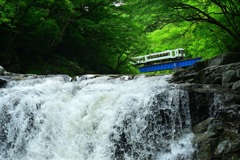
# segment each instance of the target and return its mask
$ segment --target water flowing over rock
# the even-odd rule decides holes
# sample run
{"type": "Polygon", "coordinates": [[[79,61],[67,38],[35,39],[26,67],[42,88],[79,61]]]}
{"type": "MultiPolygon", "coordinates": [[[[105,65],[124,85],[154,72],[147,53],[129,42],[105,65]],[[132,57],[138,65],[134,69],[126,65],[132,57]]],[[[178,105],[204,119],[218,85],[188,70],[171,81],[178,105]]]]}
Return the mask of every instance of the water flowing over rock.
{"type": "Polygon", "coordinates": [[[228,53],[216,57],[211,60],[204,61],[197,63],[192,67],[176,72],[171,80],[173,82],[182,84],[182,89],[186,90],[189,94],[189,103],[193,129],[193,133],[195,134],[193,141],[196,147],[196,158],[202,160],[240,160],[240,91],[240,53],[228,53]]]}
{"type": "Polygon", "coordinates": [[[77,159],[86,160],[133,160],[137,159],[156,160],[166,160],[193,159],[194,148],[191,142],[194,136],[191,130],[191,122],[188,97],[189,93],[166,81],[170,77],[143,77],[145,76],[131,77],[126,76],[118,77],[86,75],[82,77],[78,77],[73,82],[65,76],[57,76],[35,77],[29,76],[22,79],[12,79],[7,81],[7,85],[0,89],[0,159],[11,160],[34,160],[32,159],[65,160],[77,159]]]}

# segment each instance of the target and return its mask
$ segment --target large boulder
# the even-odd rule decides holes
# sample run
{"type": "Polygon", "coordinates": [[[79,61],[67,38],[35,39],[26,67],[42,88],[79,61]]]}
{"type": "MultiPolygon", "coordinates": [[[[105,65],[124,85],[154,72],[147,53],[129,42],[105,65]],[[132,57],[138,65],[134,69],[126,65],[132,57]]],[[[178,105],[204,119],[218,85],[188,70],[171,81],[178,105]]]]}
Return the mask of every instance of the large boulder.
{"type": "Polygon", "coordinates": [[[222,93],[213,93],[215,94],[212,105],[208,106],[210,117],[193,126],[193,131],[195,135],[193,142],[198,150],[196,154],[199,159],[209,160],[216,159],[227,159],[238,160],[239,158],[240,137],[239,132],[240,134],[240,95],[233,92],[228,92],[222,93]]]}
{"type": "Polygon", "coordinates": [[[227,88],[220,85],[204,84],[193,84],[182,84],[180,88],[188,91],[189,95],[189,105],[191,118],[192,130],[195,136],[194,135],[193,143],[197,150],[194,156],[200,159],[208,160],[217,159],[227,159],[238,160],[239,155],[240,141],[240,94],[227,88]]]}
{"type": "Polygon", "coordinates": [[[217,56],[211,60],[208,66],[216,66],[228,64],[233,63],[240,62],[240,53],[238,52],[229,52],[231,53],[222,54],[218,56],[217,56]]]}

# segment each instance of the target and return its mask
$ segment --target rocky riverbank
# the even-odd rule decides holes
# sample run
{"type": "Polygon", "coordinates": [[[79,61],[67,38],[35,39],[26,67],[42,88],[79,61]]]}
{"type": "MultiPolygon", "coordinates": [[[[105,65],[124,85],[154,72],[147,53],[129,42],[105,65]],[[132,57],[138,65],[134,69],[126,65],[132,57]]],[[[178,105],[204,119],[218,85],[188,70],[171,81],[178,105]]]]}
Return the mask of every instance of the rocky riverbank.
{"type": "Polygon", "coordinates": [[[195,63],[195,65],[184,70],[177,71],[173,76],[173,82],[178,83],[187,83],[208,84],[213,84],[220,85],[225,87],[236,91],[240,91],[240,53],[226,53],[228,54],[223,54],[212,59],[213,60],[208,60],[195,63]]]}
{"type": "Polygon", "coordinates": [[[195,157],[202,160],[240,160],[240,85],[240,53],[228,53],[216,57],[211,60],[204,61],[196,63],[194,66],[184,70],[179,70],[173,75],[172,82],[182,84],[182,88],[189,91],[190,110],[191,112],[193,130],[195,137],[193,141],[197,149],[195,157]]]}

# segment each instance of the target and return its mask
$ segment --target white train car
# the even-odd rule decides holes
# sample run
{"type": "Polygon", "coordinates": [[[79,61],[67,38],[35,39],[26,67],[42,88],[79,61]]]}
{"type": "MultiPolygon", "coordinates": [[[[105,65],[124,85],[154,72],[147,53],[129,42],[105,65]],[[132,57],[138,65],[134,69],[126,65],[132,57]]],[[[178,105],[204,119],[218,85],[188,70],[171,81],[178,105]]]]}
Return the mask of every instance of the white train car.
{"type": "Polygon", "coordinates": [[[132,63],[138,65],[141,64],[151,64],[161,62],[167,61],[171,61],[179,59],[183,59],[185,56],[184,49],[182,48],[178,48],[173,50],[168,50],[161,52],[154,53],[143,56],[133,57],[133,58],[134,63],[132,63]]]}

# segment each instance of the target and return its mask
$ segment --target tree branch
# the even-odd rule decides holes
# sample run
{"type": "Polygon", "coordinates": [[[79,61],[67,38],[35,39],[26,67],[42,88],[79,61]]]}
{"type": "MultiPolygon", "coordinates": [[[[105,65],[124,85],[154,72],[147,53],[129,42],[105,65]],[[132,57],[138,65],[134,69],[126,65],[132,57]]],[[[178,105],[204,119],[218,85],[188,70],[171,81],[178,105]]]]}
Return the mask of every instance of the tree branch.
{"type": "Polygon", "coordinates": [[[178,10],[178,16],[187,21],[203,22],[207,22],[216,25],[222,29],[230,35],[235,39],[239,41],[240,40],[240,36],[232,31],[230,28],[214,18],[212,16],[196,7],[188,4],[180,3],[175,3],[173,7],[172,8],[176,10],[178,10]],[[182,10],[187,11],[187,15],[186,12],[181,12],[182,10]],[[194,11],[193,13],[191,12],[191,13],[188,11],[194,11]]]}

